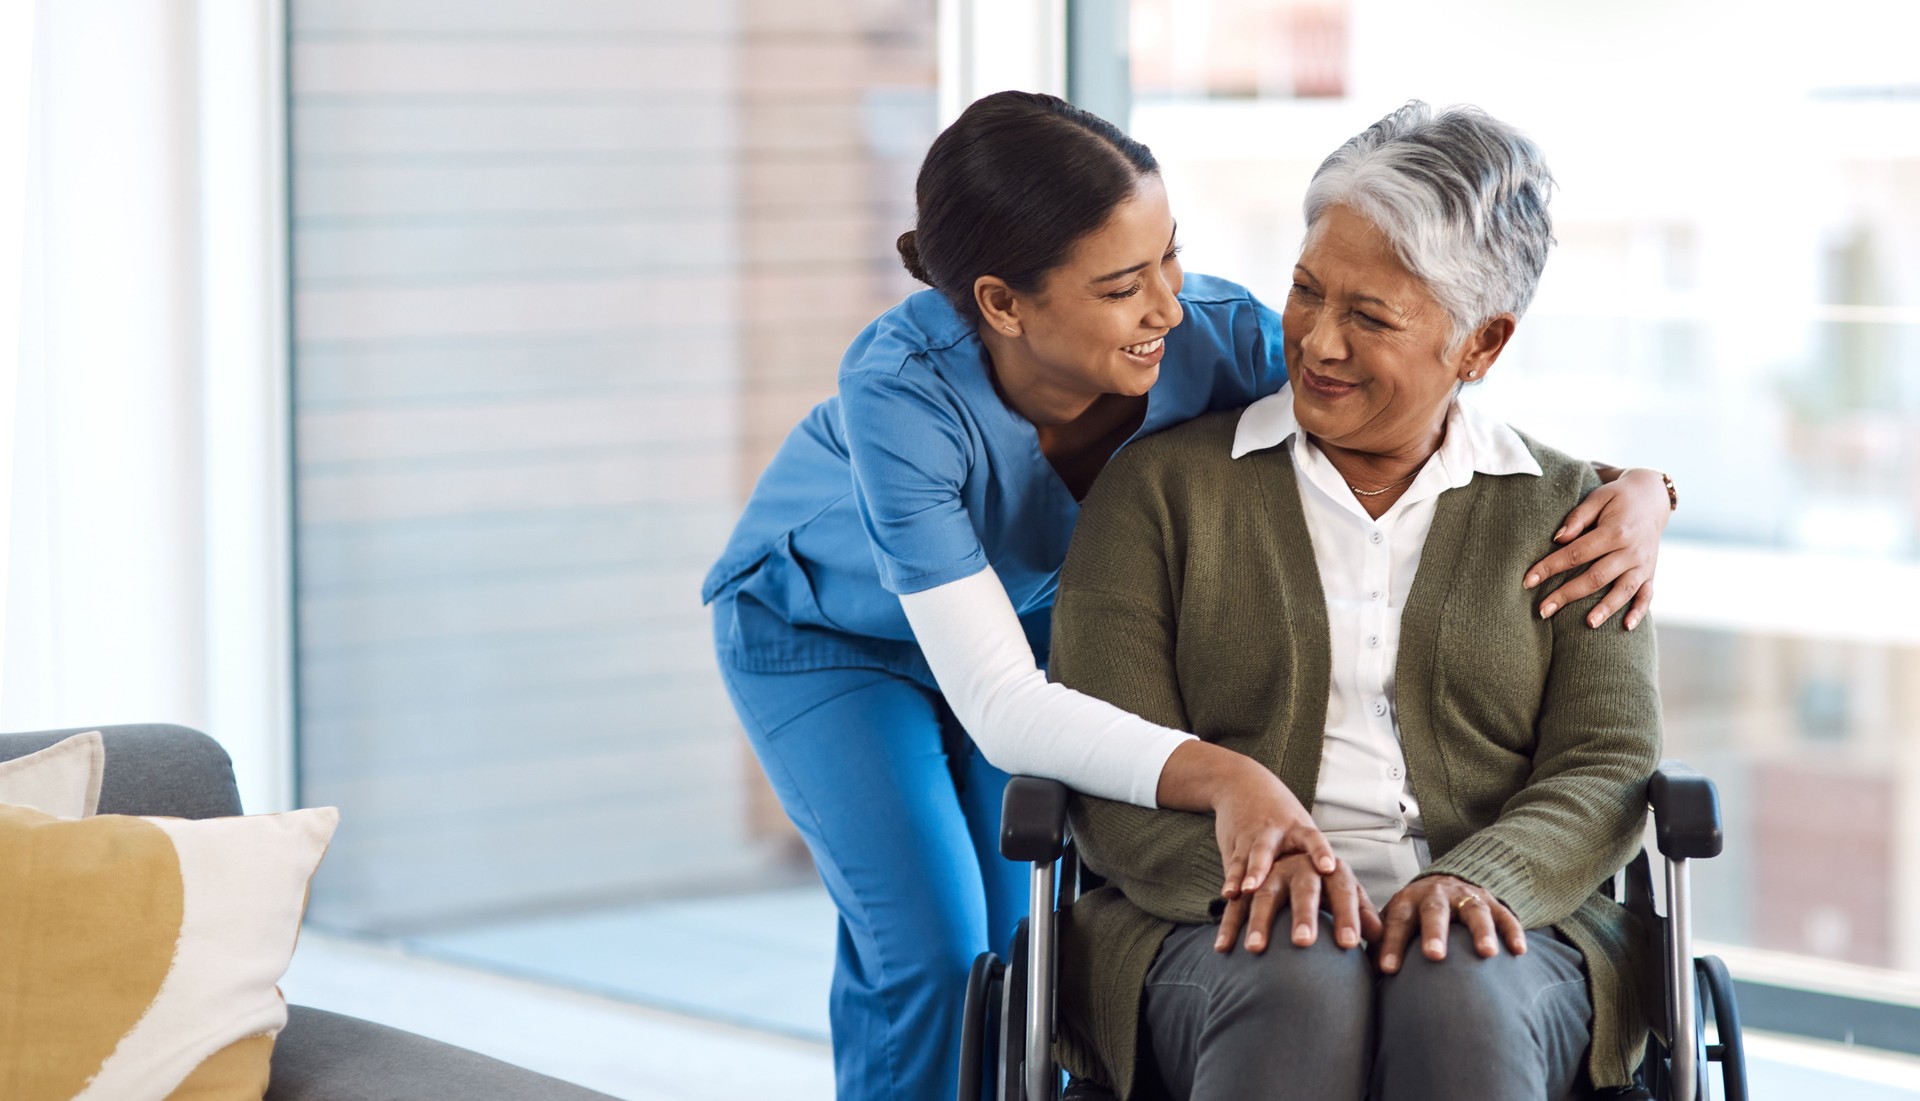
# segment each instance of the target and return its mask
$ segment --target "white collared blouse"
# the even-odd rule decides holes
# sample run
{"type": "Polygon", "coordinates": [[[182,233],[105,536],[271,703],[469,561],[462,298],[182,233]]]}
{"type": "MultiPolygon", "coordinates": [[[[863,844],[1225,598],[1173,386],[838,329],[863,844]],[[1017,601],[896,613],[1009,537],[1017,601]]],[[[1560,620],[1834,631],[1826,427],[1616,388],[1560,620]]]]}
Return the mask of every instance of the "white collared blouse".
{"type": "Polygon", "coordinates": [[[1290,385],[1246,408],[1237,424],[1232,458],[1284,444],[1289,447],[1327,607],[1332,665],[1325,735],[1312,815],[1337,855],[1351,866],[1375,905],[1381,907],[1429,862],[1420,810],[1406,773],[1394,705],[1395,668],[1401,617],[1441,493],[1468,484],[1475,473],[1541,475],[1541,468],[1514,430],[1455,398],[1448,411],[1442,445],[1422,466],[1403,495],[1377,519],[1369,516],[1342,476],[1297,424],[1290,385]]]}

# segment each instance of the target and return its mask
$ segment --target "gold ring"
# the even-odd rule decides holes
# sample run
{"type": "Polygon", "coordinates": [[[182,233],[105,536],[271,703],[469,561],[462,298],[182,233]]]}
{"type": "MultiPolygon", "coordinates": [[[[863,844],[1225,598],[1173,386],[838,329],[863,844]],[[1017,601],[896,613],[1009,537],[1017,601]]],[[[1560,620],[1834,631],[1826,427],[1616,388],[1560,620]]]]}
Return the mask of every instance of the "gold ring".
{"type": "Polygon", "coordinates": [[[1478,895],[1466,895],[1456,901],[1453,908],[1458,913],[1463,913],[1468,906],[1473,905],[1482,905],[1483,901],[1478,895]]]}

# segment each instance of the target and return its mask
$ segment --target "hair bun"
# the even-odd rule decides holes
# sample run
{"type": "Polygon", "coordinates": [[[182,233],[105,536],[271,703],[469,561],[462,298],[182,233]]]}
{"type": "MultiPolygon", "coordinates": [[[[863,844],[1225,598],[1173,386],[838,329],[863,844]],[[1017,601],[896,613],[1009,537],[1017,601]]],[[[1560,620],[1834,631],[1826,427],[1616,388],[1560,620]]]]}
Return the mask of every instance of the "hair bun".
{"type": "Polygon", "coordinates": [[[896,239],[896,248],[905,268],[912,277],[931,286],[933,281],[921,261],[917,241],[917,230],[908,230],[896,239]]]}

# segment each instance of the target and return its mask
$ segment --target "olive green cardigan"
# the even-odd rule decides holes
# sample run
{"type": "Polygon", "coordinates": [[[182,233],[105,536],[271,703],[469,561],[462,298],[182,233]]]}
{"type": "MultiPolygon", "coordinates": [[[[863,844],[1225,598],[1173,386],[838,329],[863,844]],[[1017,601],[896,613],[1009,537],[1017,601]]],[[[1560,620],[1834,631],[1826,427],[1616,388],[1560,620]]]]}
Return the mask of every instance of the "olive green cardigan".
{"type": "MultiPolygon", "coordinates": [[[[1646,948],[1637,920],[1596,889],[1638,849],[1645,813],[1645,787],[1661,746],[1653,631],[1584,625],[1593,596],[1544,622],[1520,579],[1552,547],[1551,534],[1597,480],[1590,467],[1527,439],[1544,475],[1480,475],[1441,496],[1402,617],[1395,690],[1398,732],[1434,859],[1423,875],[1451,874],[1492,891],[1528,928],[1555,927],[1583,954],[1594,1014],[1588,1069],[1596,1086],[1624,1085],[1639,1061],[1647,1032],[1638,1002],[1646,948]]],[[[1211,415],[1132,445],[1115,458],[1087,499],[1062,574],[1054,615],[1051,674],[1062,683],[1262,761],[1309,807],[1314,800],[1329,692],[1330,644],[1325,600],[1287,446],[1229,458],[1239,412],[1211,415]]],[[[1076,796],[1071,805],[1073,831],[1086,863],[1110,884],[1079,899],[1062,918],[1059,1057],[1070,1069],[1134,1096],[1143,981],[1162,942],[1175,925],[1217,922],[1223,874],[1211,817],[1076,796]]]]}

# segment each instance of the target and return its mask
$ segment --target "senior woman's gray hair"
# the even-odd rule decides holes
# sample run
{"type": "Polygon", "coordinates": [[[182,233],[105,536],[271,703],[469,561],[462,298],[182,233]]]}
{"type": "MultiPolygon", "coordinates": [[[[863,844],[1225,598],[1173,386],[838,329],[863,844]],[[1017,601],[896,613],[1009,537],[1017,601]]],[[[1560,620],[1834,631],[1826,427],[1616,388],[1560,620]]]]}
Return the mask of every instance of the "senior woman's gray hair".
{"type": "Polygon", "coordinates": [[[1393,244],[1403,263],[1424,282],[1451,317],[1456,345],[1484,321],[1505,311],[1521,317],[1531,300],[1553,239],[1548,207],[1554,182],[1537,145],[1516,129],[1471,106],[1452,107],[1435,116],[1428,104],[1415,99],[1349,140],[1321,163],[1308,188],[1303,209],[1309,230],[1329,206],[1342,203],[1375,224],[1393,244]]]}

